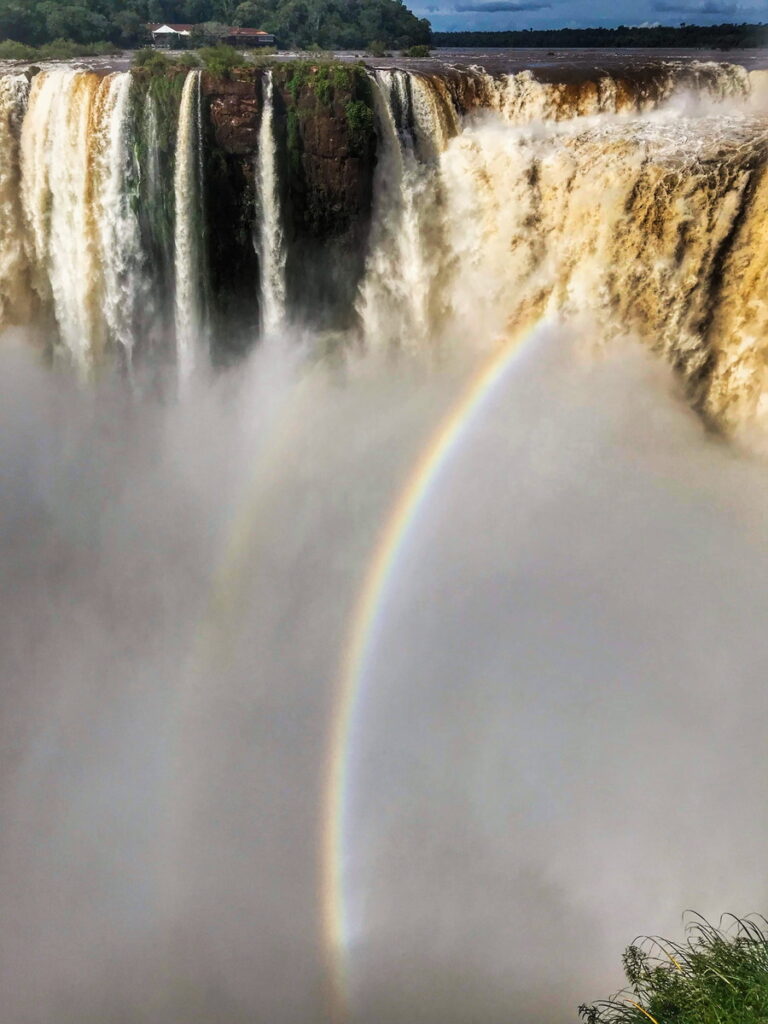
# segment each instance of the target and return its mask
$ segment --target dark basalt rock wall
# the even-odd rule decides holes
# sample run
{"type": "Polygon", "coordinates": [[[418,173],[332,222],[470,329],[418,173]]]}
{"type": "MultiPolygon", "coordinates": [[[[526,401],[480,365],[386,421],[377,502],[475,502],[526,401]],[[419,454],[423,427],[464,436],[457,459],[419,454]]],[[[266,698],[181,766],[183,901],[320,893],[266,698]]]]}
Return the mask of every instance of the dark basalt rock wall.
{"type": "MultiPolygon", "coordinates": [[[[274,127],[281,205],[287,252],[286,272],[289,310],[293,319],[310,321],[318,329],[346,328],[354,317],[354,297],[363,269],[371,217],[376,140],[370,79],[362,67],[300,63],[277,65],[273,70],[274,127]]],[[[247,347],[258,331],[259,261],[255,241],[259,220],[256,180],[265,71],[249,70],[226,79],[205,74],[202,85],[205,137],[206,228],[210,267],[210,299],[214,336],[224,338],[220,353],[223,359],[247,347]],[[215,330],[226,322],[227,330],[215,330]]]]}
{"type": "Polygon", "coordinates": [[[273,73],[275,86],[275,118],[281,145],[281,175],[288,247],[286,272],[289,308],[321,329],[347,327],[354,316],[354,298],[363,267],[370,221],[376,151],[371,84],[364,68],[346,65],[315,65],[300,63],[278,66],[273,73]]]}
{"type": "Polygon", "coordinates": [[[225,361],[249,347],[259,330],[259,262],[254,240],[256,229],[256,166],[261,105],[261,77],[253,76],[246,80],[227,80],[205,75],[202,82],[206,197],[205,207],[207,247],[209,262],[209,311],[215,348],[219,358],[225,361]]]}

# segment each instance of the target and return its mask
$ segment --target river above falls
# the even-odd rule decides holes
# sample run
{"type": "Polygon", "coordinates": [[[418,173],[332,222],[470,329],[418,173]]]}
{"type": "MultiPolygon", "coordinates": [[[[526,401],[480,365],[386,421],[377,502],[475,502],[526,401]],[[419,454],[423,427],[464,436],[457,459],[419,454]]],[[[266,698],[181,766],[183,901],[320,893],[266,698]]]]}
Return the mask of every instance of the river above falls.
{"type": "MultiPolygon", "coordinates": [[[[480,68],[494,76],[530,70],[542,81],[565,82],[582,80],[601,72],[620,72],[631,77],[649,75],[660,66],[683,65],[698,62],[730,63],[752,70],[768,68],[768,48],[744,49],[721,51],[686,48],[655,49],[651,48],[563,48],[552,50],[541,48],[435,48],[429,58],[406,58],[395,53],[391,56],[374,58],[361,51],[333,51],[321,55],[288,50],[273,56],[273,60],[279,63],[296,60],[319,60],[331,58],[346,62],[363,62],[372,68],[399,68],[432,72],[480,68]]],[[[118,55],[39,62],[39,67],[66,67],[110,73],[128,70],[132,66],[133,52],[125,51],[118,55]]],[[[27,61],[0,61],[0,74],[21,70],[31,65],[27,61]]]]}

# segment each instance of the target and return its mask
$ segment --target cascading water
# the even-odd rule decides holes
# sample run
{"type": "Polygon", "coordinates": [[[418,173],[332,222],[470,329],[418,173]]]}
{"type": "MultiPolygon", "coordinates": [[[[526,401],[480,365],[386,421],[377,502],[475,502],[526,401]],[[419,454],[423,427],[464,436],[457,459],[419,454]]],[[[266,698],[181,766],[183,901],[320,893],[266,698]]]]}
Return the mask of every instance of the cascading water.
{"type": "Polygon", "coordinates": [[[99,91],[100,105],[94,125],[95,153],[93,164],[94,184],[94,212],[97,224],[100,260],[103,277],[103,308],[105,322],[111,341],[119,346],[129,363],[139,326],[142,307],[149,301],[149,287],[146,277],[140,230],[136,207],[138,181],[133,159],[133,141],[129,135],[132,77],[129,72],[106,78],[99,91]]]}
{"type": "Polygon", "coordinates": [[[446,76],[430,73],[420,73],[419,77],[428,83],[436,98],[442,97],[444,111],[442,115],[450,124],[452,108],[465,112],[480,109],[495,110],[511,123],[524,124],[536,121],[554,121],[605,114],[647,113],[671,101],[683,103],[693,98],[719,102],[743,99],[755,92],[755,79],[765,74],[761,70],[751,72],[737,65],[695,61],[670,61],[654,63],[652,67],[633,68],[631,60],[623,70],[592,69],[582,74],[576,68],[566,81],[543,79],[530,70],[494,75],[477,66],[446,76]]]}
{"type": "Polygon", "coordinates": [[[201,86],[201,71],[190,71],[185,81],[180,106],[174,181],[175,207],[175,309],[176,347],[179,376],[182,381],[189,377],[197,365],[204,342],[204,280],[200,239],[202,191],[201,86]]]}
{"type": "MultiPolygon", "coordinates": [[[[367,347],[432,352],[443,346],[487,346],[552,314],[588,318],[602,338],[633,330],[662,352],[681,370],[696,404],[730,427],[764,414],[763,348],[766,263],[760,230],[765,202],[766,125],[760,113],[766,73],[729,66],[691,62],[632,77],[602,72],[575,82],[541,82],[528,72],[494,78],[477,69],[443,75],[379,69],[370,77],[378,139],[371,230],[354,308],[367,347]]],[[[171,294],[178,375],[186,378],[208,349],[208,289],[211,258],[226,288],[238,269],[222,264],[206,231],[202,73],[193,70],[180,82],[177,106],[150,88],[133,87],[130,73],[111,76],[61,69],[37,74],[30,89],[22,76],[3,77],[0,100],[5,111],[0,189],[4,210],[3,321],[54,320],[59,347],[86,373],[108,346],[130,357],[135,341],[165,322],[159,312],[171,294]]],[[[297,99],[272,69],[254,78],[252,108],[256,203],[246,228],[258,251],[259,290],[262,331],[273,332],[289,319],[284,226],[300,200],[312,225],[304,195],[291,197],[294,179],[279,177],[298,157],[279,152],[285,137],[275,124],[275,90],[288,107],[297,99]]],[[[338,155],[340,177],[360,173],[338,155]]],[[[317,156],[325,168],[337,159],[332,148],[317,156]]],[[[158,328],[150,347],[170,344],[158,328]]],[[[217,225],[233,234],[246,227],[217,225]]]]}
{"type": "Polygon", "coordinates": [[[417,146],[430,158],[440,146],[439,122],[428,117],[434,107],[424,102],[425,86],[421,80],[412,79],[405,71],[376,72],[374,98],[380,142],[380,155],[377,169],[373,231],[365,278],[361,287],[358,305],[364,337],[370,347],[422,349],[430,343],[432,317],[430,312],[431,278],[435,270],[428,257],[428,249],[435,244],[432,236],[439,227],[434,175],[430,164],[418,161],[417,146]],[[412,82],[420,102],[413,102],[412,82]]]}
{"type": "Polygon", "coordinates": [[[23,215],[20,193],[19,136],[29,93],[29,84],[25,75],[8,75],[0,77],[0,326],[29,317],[31,311],[26,283],[27,265],[24,247],[23,215]]]}
{"type": "Polygon", "coordinates": [[[694,400],[714,419],[734,425],[757,414],[766,385],[761,343],[768,327],[762,296],[767,283],[764,248],[757,240],[766,213],[765,172],[768,125],[747,103],[753,85],[744,69],[727,69],[721,76],[709,68],[698,99],[736,102],[724,111],[664,109],[646,112],[675,93],[676,80],[660,78],[653,87],[629,92],[626,83],[587,83],[578,88],[537,83],[528,72],[492,84],[500,120],[480,110],[454,135],[434,113],[437,104],[413,103],[414,87],[429,88],[428,78],[379,73],[381,135],[384,141],[372,249],[361,291],[360,314],[368,342],[401,346],[488,344],[511,333],[522,334],[545,316],[585,318],[603,339],[633,330],[663,352],[682,373],[694,400]],[[627,112],[618,120],[603,115],[622,108],[627,112]],[[432,138],[432,150],[418,140],[432,138]]]}
{"type": "Polygon", "coordinates": [[[259,203],[258,245],[261,285],[261,319],[263,332],[269,334],[277,330],[284,321],[286,313],[285,250],[280,208],[280,201],[276,146],[274,131],[274,88],[272,71],[266,71],[263,80],[263,103],[259,130],[256,178],[259,203]]]}
{"type": "Polygon", "coordinates": [[[43,302],[51,301],[62,346],[82,372],[86,373],[103,349],[105,326],[100,310],[100,273],[97,243],[97,227],[92,207],[91,171],[93,152],[99,141],[93,131],[92,107],[102,81],[93,74],[65,70],[40,73],[34,80],[23,126],[21,147],[22,195],[28,229],[28,243],[35,287],[43,302]]]}
{"type": "Polygon", "coordinates": [[[507,121],[518,125],[537,121],[552,121],[605,114],[646,113],[676,98],[696,97],[719,101],[747,97],[750,91],[749,72],[738,66],[693,62],[689,64],[661,69],[646,80],[635,81],[605,73],[587,80],[568,83],[540,82],[530,70],[495,78],[481,73],[485,103],[498,110],[507,121]]]}
{"type": "Polygon", "coordinates": [[[144,107],[142,116],[143,122],[143,130],[147,143],[146,165],[144,169],[148,184],[148,192],[155,202],[159,196],[162,186],[159,157],[159,130],[157,104],[152,96],[148,94],[144,107]]]}
{"type": "Polygon", "coordinates": [[[137,174],[133,165],[133,141],[129,132],[132,76],[128,73],[101,78],[89,73],[65,70],[42,73],[34,80],[21,137],[21,191],[25,224],[15,221],[16,244],[27,248],[34,286],[43,305],[50,303],[62,346],[83,373],[98,360],[108,341],[118,346],[129,360],[137,329],[137,312],[148,292],[135,200],[137,174]]]}

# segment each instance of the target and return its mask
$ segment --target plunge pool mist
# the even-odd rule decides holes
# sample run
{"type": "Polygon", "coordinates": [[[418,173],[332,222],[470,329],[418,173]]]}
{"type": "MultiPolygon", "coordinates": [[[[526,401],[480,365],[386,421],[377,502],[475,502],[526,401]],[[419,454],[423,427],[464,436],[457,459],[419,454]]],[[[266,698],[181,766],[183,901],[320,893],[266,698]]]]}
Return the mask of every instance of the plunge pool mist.
{"type": "MultiPolygon", "coordinates": [[[[345,999],[353,1022],[556,1022],[575,1019],[575,1005],[618,985],[617,954],[638,931],[678,932],[681,910],[749,912],[765,900],[764,685],[768,486],[763,462],[709,435],[681,399],[669,370],[629,342],[601,357],[571,330],[550,326],[531,335],[455,443],[407,532],[376,620],[345,758],[347,787],[342,871],[345,999]]],[[[323,790],[340,673],[359,590],[379,534],[413,464],[463,392],[475,361],[451,360],[438,372],[369,357],[331,366],[286,357],[286,346],[266,344],[232,373],[195,383],[177,403],[137,398],[116,379],[88,389],[37,365],[26,346],[7,344],[2,356],[0,416],[3,594],[1,917],[3,1014],[9,1021],[327,1021],[329,953],[323,914],[323,790]]]]}

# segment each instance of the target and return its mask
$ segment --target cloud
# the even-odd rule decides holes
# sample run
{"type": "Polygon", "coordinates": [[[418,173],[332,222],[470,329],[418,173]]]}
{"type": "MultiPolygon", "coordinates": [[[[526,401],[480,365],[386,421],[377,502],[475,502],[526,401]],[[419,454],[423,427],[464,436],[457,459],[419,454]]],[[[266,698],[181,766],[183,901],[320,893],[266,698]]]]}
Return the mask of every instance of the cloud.
{"type": "Polygon", "coordinates": [[[676,2],[676,0],[653,0],[652,9],[660,13],[680,13],[692,15],[721,15],[734,16],[757,8],[746,8],[737,3],[721,2],[717,0],[707,0],[703,3],[693,5],[683,2],[676,2]]]}
{"type": "Polygon", "coordinates": [[[480,3],[472,2],[455,4],[454,8],[457,12],[488,13],[535,11],[552,7],[551,3],[534,0],[492,0],[492,2],[480,3]]]}

